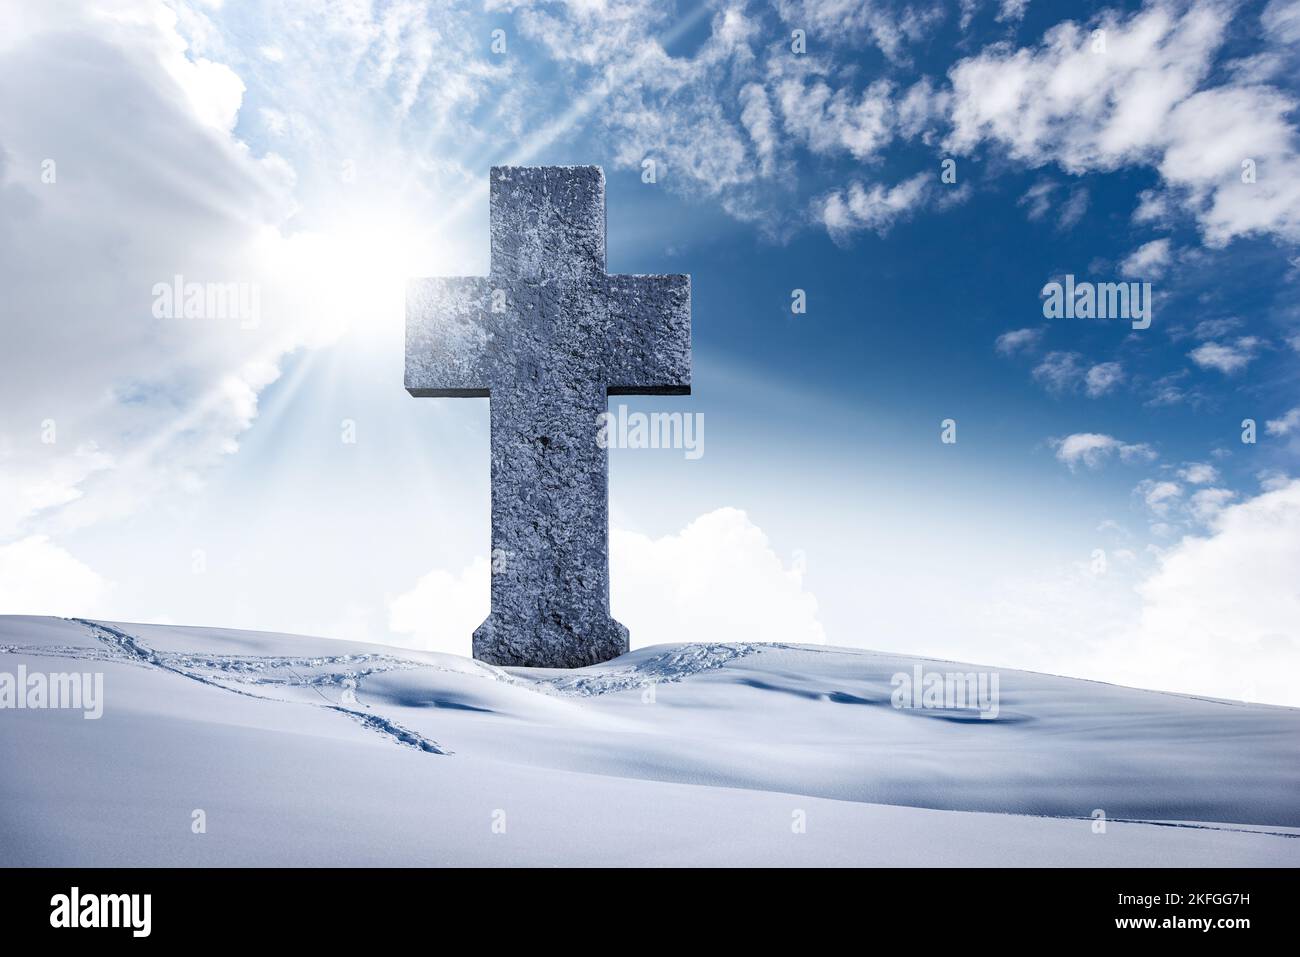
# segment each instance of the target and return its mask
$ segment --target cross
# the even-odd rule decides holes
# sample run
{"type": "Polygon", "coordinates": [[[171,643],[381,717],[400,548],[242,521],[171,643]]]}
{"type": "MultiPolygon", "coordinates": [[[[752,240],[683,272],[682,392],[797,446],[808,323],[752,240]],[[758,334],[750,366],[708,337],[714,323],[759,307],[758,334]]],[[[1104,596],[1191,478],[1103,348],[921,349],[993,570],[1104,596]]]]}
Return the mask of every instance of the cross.
{"type": "Polygon", "coordinates": [[[690,393],[690,277],[685,275],[606,275],[605,175],[599,166],[577,167],[492,167],[490,174],[490,269],[488,277],[412,279],[407,289],[405,389],[414,397],[490,397],[492,578],[490,615],[473,634],[473,657],[500,666],[579,667],[607,660],[628,651],[628,630],[610,615],[609,601],[608,522],[608,451],[597,438],[608,395],[690,393]]]}

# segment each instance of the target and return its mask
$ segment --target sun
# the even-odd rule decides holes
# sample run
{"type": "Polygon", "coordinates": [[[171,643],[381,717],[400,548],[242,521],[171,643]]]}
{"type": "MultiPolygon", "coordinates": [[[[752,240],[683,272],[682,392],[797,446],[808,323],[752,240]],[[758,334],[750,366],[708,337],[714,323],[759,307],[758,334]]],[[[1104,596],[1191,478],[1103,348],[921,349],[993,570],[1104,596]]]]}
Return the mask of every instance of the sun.
{"type": "Polygon", "coordinates": [[[397,210],[373,209],[341,212],[309,228],[287,234],[280,230],[267,230],[259,242],[259,270],[268,286],[262,300],[292,323],[297,340],[308,347],[326,345],[344,336],[369,330],[385,335],[404,322],[405,291],[408,280],[416,277],[453,273],[465,260],[470,244],[451,241],[452,229],[437,220],[423,220],[397,210]]]}

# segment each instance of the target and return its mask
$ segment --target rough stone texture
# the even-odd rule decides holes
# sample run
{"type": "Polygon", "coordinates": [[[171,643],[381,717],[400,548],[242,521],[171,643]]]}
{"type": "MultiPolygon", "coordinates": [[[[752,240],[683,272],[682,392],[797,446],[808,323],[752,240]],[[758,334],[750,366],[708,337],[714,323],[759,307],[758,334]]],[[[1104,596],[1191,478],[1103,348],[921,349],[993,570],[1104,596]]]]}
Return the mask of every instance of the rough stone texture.
{"type": "Polygon", "coordinates": [[[598,415],[607,410],[607,394],[690,394],[690,276],[605,274],[605,179],[600,167],[494,167],[491,171],[491,260],[489,276],[413,280],[408,287],[405,386],[412,396],[490,396],[493,572],[490,617],[473,633],[473,656],[495,665],[580,668],[627,652],[629,632],[609,614],[608,453],[597,444],[598,415]]]}

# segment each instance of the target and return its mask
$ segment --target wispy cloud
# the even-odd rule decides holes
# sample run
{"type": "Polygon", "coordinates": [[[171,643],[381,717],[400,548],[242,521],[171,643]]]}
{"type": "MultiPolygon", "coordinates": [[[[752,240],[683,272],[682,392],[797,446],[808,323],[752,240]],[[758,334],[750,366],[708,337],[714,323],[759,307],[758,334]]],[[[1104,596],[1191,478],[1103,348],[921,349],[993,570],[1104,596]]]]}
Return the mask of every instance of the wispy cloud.
{"type": "Polygon", "coordinates": [[[1265,429],[1268,434],[1278,436],[1285,436],[1300,431],[1300,406],[1291,409],[1279,418],[1266,421],[1265,429]]]}
{"type": "Polygon", "coordinates": [[[1232,5],[1206,0],[1185,5],[1157,0],[1126,17],[1108,9],[1087,26],[1069,20],[1051,28],[1036,47],[995,46],[957,63],[950,72],[953,87],[952,130],[945,142],[955,152],[968,153],[985,142],[1000,145],[1012,158],[1037,167],[1051,161],[1074,173],[1153,164],[1167,187],[1196,218],[1208,243],[1219,246],[1238,236],[1261,232],[1292,240],[1300,236],[1300,181],[1276,172],[1297,166],[1295,130],[1286,121],[1295,104],[1288,94],[1267,86],[1238,82],[1207,85],[1233,15],[1232,5]],[[1274,171],[1245,184],[1242,179],[1244,159],[1251,159],[1252,169],[1274,171]],[[1250,158],[1226,144],[1251,143],[1250,158]]]}
{"type": "Polygon", "coordinates": [[[1107,434],[1099,433],[1075,433],[1062,438],[1051,439],[1050,444],[1055,450],[1056,458],[1072,470],[1082,466],[1092,469],[1100,468],[1110,459],[1117,456],[1125,463],[1149,462],[1158,458],[1155,450],[1145,443],[1127,443],[1107,434]]]}
{"type": "Polygon", "coordinates": [[[1121,264],[1121,271],[1124,276],[1146,280],[1156,279],[1163,275],[1171,260],[1170,239],[1160,238],[1146,243],[1131,253],[1121,264]]]}
{"type": "Polygon", "coordinates": [[[1191,351],[1189,356],[1195,364],[1203,368],[1216,370],[1225,374],[1233,374],[1242,370],[1257,356],[1263,344],[1263,340],[1253,336],[1239,338],[1231,342],[1206,342],[1191,351]]]}
{"type": "Polygon", "coordinates": [[[1038,347],[1044,337],[1044,330],[1039,327],[1033,327],[1007,331],[999,335],[995,342],[995,348],[998,353],[1009,356],[1021,353],[1033,352],[1038,347]]]}

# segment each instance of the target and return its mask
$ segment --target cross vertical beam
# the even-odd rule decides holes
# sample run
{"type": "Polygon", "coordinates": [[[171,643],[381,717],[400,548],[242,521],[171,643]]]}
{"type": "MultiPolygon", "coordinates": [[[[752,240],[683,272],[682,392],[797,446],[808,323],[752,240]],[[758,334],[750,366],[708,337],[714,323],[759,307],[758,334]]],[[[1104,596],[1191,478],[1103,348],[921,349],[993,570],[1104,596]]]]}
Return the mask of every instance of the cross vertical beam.
{"type": "Polygon", "coordinates": [[[410,395],[424,397],[490,397],[493,565],[491,614],[473,634],[474,657],[492,664],[539,667],[580,667],[616,657],[628,650],[628,630],[610,615],[608,544],[608,452],[597,443],[598,420],[611,394],[689,394],[691,381],[690,276],[611,276],[606,274],[605,179],[600,167],[494,167],[491,171],[491,262],[489,276],[412,280],[407,289],[406,386],[410,395]]]}

